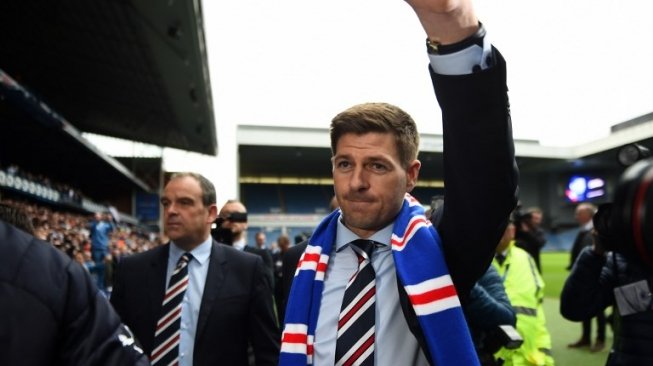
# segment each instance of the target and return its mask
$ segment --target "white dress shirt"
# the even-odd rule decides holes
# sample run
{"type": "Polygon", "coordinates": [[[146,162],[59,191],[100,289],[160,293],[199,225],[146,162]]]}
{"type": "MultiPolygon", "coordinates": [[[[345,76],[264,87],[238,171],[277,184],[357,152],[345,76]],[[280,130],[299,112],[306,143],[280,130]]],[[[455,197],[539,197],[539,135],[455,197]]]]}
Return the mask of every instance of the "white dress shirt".
{"type": "MultiPolygon", "coordinates": [[[[193,257],[188,264],[189,283],[182,301],[181,322],[179,353],[179,366],[193,366],[193,358],[194,344],[200,307],[207,275],[212,247],[212,239],[210,235],[204,242],[190,252],[193,257]]],[[[171,242],[167,267],[166,289],[179,259],[186,252],[171,242]]]]}

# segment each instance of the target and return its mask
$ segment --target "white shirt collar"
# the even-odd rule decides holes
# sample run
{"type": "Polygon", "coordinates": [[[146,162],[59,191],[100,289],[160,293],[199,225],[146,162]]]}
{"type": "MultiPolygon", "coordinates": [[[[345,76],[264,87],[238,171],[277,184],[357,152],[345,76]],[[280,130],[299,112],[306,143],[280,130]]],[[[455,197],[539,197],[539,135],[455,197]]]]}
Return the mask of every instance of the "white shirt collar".
{"type": "MultiPolygon", "coordinates": [[[[361,238],[350,230],[345,225],[342,221],[342,214],[339,215],[337,227],[336,246],[336,251],[340,250],[348,244],[353,241],[361,238]]],[[[372,240],[383,245],[385,250],[385,247],[389,248],[391,240],[392,232],[394,224],[394,221],[387,225],[387,226],[376,232],[373,235],[365,239],[372,240]]]]}
{"type": "Polygon", "coordinates": [[[246,246],[245,239],[243,238],[234,242],[233,242],[232,246],[237,249],[241,251],[244,250],[245,246],[246,246]]]}
{"type": "MultiPolygon", "coordinates": [[[[212,238],[210,235],[206,240],[192,250],[190,252],[197,261],[202,264],[209,259],[211,253],[212,245],[212,238]]],[[[169,255],[175,264],[179,259],[186,251],[178,247],[172,240],[169,250],[169,255]]]]}

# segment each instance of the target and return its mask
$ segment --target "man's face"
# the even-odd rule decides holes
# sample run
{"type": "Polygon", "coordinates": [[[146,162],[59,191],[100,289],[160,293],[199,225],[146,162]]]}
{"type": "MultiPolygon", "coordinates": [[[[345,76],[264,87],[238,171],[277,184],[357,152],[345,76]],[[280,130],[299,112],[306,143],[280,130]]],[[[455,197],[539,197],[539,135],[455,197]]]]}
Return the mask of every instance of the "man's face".
{"type": "Polygon", "coordinates": [[[406,170],[401,165],[394,136],[389,133],[372,132],[360,135],[351,133],[343,135],[337,143],[334,157],[332,157],[334,186],[336,197],[342,211],[344,223],[347,227],[362,238],[367,238],[393,221],[400,210],[406,192],[410,192],[415,187],[421,163],[417,160],[412,161],[406,170]]]}
{"type": "Polygon", "coordinates": [[[586,224],[592,219],[592,215],[590,211],[586,209],[580,207],[576,209],[575,214],[575,218],[577,222],[581,225],[585,225],[586,224]]]}
{"type": "Polygon", "coordinates": [[[245,206],[239,202],[229,202],[224,205],[220,211],[220,217],[225,218],[225,220],[222,225],[223,228],[227,228],[231,230],[234,236],[234,239],[239,239],[242,234],[248,227],[247,222],[234,222],[227,219],[231,213],[247,213],[245,206]]]}
{"type": "Polygon", "coordinates": [[[180,247],[187,250],[191,250],[209,237],[211,224],[216,219],[217,207],[213,204],[207,207],[202,202],[202,190],[198,181],[195,178],[188,176],[173,179],[166,185],[161,202],[163,207],[164,217],[164,227],[166,235],[180,247]]]}
{"type": "Polygon", "coordinates": [[[538,227],[541,225],[542,221],[542,214],[538,212],[533,212],[531,215],[531,222],[534,227],[538,227]]]}
{"type": "Polygon", "coordinates": [[[257,233],[255,240],[256,238],[256,245],[260,247],[265,245],[266,238],[265,234],[259,233],[258,235],[257,233]]]}

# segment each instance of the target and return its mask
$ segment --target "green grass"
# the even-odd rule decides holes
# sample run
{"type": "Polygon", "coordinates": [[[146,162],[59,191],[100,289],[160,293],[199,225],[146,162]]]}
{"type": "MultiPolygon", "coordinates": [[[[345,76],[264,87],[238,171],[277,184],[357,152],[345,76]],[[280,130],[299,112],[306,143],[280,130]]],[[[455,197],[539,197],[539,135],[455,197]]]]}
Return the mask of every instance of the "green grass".
{"type": "Polygon", "coordinates": [[[541,254],[542,273],[545,284],[545,297],[559,298],[565,280],[570,272],[565,269],[569,263],[570,254],[566,252],[546,252],[541,254]]]}
{"type": "MultiPolygon", "coordinates": [[[[569,272],[565,269],[569,261],[569,254],[565,252],[561,253],[554,252],[552,253],[542,253],[541,258],[543,277],[546,286],[545,293],[544,308],[547,320],[547,327],[551,335],[553,356],[557,366],[600,366],[604,365],[608,355],[609,347],[612,343],[612,333],[609,325],[607,330],[606,349],[598,353],[590,353],[588,349],[567,349],[567,344],[577,341],[581,334],[581,324],[577,322],[570,322],[561,316],[559,310],[559,299],[562,288],[569,272]]],[[[593,321],[593,333],[595,334],[596,325],[593,321]]]]}

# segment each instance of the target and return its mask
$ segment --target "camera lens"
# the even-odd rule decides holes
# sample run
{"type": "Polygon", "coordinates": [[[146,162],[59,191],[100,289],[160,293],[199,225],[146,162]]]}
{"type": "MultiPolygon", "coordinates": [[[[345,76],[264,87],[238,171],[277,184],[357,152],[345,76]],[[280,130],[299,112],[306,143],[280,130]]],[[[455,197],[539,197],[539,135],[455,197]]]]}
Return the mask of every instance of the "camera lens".
{"type": "Polygon", "coordinates": [[[621,178],[615,193],[613,216],[616,227],[624,241],[622,247],[624,254],[634,256],[649,266],[653,266],[653,216],[651,212],[653,204],[653,159],[646,159],[638,162],[626,170],[621,178]]]}

